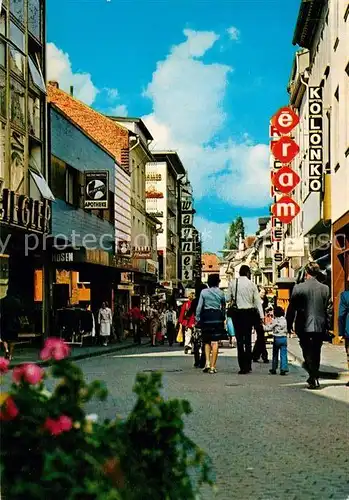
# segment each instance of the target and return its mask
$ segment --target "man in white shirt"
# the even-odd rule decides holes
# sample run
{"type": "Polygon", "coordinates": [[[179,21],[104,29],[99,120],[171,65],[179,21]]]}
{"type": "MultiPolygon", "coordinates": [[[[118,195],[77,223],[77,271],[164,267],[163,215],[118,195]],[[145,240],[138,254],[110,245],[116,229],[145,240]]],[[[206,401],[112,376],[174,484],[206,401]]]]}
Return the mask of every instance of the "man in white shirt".
{"type": "Polygon", "coordinates": [[[260,297],[257,287],[250,279],[251,275],[250,268],[246,265],[242,265],[240,269],[240,277],[231,281],[229,285],[226,298],[227,302],[235,302],[236,308],[232,317],[236,335],[238,355],[238,360],[240,369],[239,374],[248,374],[252,369],[252,328],[254,324],[257,310],[262,322],[264,319],[264,314],[260,297]]]}

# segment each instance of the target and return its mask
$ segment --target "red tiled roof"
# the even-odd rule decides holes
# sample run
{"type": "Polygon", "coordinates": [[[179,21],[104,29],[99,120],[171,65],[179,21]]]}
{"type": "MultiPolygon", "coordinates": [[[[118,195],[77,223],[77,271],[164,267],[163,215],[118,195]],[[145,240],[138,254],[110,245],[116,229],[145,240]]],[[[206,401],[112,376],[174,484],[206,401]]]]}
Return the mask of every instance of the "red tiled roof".
{"type": "Polygon", "coordinates": [[[98,143],[111,154],[121,166],[123,163],[122,158],[129,147],[129,133],[127,129],[96,111],[74,97],[51,84],[48,84],[48,102],[53,104],[58,108],[88,135],[98,143]]]}
{"type": "Polygon", "coordinates": [[[220,269],[220,260],[217,255],[213,254],[203,254],[202,257],[202,271],[205,272],[219,273],[220,269]]]}

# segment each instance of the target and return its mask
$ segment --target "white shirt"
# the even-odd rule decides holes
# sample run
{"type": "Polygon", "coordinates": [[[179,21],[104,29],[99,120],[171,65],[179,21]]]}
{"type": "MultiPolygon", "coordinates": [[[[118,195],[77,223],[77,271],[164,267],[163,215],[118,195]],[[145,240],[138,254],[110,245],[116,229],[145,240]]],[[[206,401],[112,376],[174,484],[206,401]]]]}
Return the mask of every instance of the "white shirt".
{"type": "MultiPolygon", "coordinates": [[[[257,309],[261,318],[264,319],[264,315],[261,298],[260,297],[257,286],[250,280],[245,276],[237,278],[238,283],[236,301],[238,309],[257,309]]],[[[236,283],[236,279],[233,279],[230,283],[227,292],[226,299],[228,303],[234,299],[235,299],[236,283]]]]}
{"type": "Polygon", "coordinates": [[[165,314],[165,323],[170,322],[174,324],[178,323],[177,322],[177,317],[176,312],[172,310],[173,311],[167,310],[165,314]]]}

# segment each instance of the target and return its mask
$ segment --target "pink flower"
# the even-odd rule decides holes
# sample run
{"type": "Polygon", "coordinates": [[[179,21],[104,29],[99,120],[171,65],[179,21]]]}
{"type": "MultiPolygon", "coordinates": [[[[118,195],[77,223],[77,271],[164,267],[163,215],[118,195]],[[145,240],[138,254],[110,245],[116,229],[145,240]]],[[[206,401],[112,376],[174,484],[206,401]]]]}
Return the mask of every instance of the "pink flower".
{"type": "Polygon", "coordinates": [[[10,395],[5,401],[0,412],[0,421],[10,421],[17,417],[19,413],[19,411],[12,397],[10,395]]]}
{"type": "Polygon", "coordinates": [[[47,418],[43,427],[51,433],[51,435],[56,436],[62,434],[63,432],[67,432],[71,430],[73,426],[73,422],[71,418],[67,416],[63,415],[62,415],[57,419],[47,418]]]}
{"type": "Polygon", "coordinates": [[[14,368],[13,373],[13,381],[18,384],[22,381],[24,381],[31,385],[35,385],[42,381],[44,374],[44,370],[36,364],[30,363],[26,363],[21,365],[14,368]]]}
{"type": "Polygon", "coordinates": [[[64,341],[59,338],[51,337],[46,340],[43,348],[40,354],[40,358],[45,361],[52,359],[59,361],[67,357],[70,352],[70,348],[64,341]]]}
{"type": "Polygon", "coordinates": [[[3,357],[0,357],[0,374],[6,374],[8,372],[9,360],[3,357]]]}

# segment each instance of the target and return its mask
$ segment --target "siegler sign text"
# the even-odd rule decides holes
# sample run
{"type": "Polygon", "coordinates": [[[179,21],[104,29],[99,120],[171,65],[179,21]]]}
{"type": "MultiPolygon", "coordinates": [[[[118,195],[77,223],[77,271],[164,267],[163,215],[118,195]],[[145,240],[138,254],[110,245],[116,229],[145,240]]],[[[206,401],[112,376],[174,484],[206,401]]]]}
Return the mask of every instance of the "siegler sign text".
{"type": "Polygon", "coordinates": [[[50,229],[51,211],[50,201],[44,199],[43,201],[35,200],[24,195],[20,195],[5,188],[1,191],[0,208],[0,222],[3,224],[7,224],[10,226],[23,228],[33,232],[44,233],[48,233],[50,229]]]}

